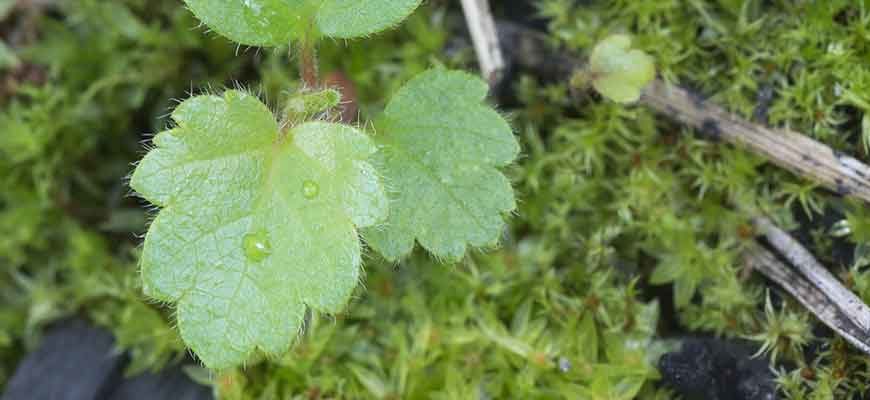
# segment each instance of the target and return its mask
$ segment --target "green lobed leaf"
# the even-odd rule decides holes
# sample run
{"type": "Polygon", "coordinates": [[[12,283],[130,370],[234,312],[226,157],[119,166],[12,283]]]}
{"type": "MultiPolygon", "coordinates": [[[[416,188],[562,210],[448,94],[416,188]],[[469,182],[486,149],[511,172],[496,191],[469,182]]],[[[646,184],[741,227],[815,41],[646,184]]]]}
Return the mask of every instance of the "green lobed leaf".
{"type": "Polygon", "coordinates": [[[378,176],[367,159],[377,150],[371,139],[350,126],[322,122],[309,122],[296,126],[283,136],[272,113],[255,97],[239,91],[228,91],[222,96],[198,96],[185,101],[172,113],[178,127],[156,135],[153,149],[144,158],[133,173],[131,186],[145,198],[162,208],[147,234],[140,264],[145,293],[156,299],[177,304],[177,319],[182,338],[209,368],[220,369],[242,364],[256,349],[271,355],[285,353],[299,329],[307,305],[318,311],[337,312],[344,306],[360,277],[361,247],[356,228],[375,224],[386,216],[387,199],[378,176]]]}
{"type": "Polygon", "coordinates": [[[514,210],[516,206],[511,183],[498,169],[513,162],[520,150],[509,124],[493,109],[483,103],[489,87],[480,79],[463,72],[434,69],[420,75],[408,82],[389,103],[375,139],[381,147],[378,157],[379,167],[390,190],[390,213],[386,225],[364,230],[364,237],[371,246],[389,260],[396,260],[412,251],[415,240],[436,256],[451,259],[462,258],[468,245],[482,246],[495,244],[502,233],[505,214],[514,210]]]}
{"type": "Polygon", "coordinates": [[[306,37],[354,38],[369,35],[389,28],[396,25],[412,13],[420,4],[422,0],[184,0],[193,13],[206,25],[218,33],[238,43],[259,46],[280,46],[288,44],[291,40],[306,37]]]}
{"type": "Polygon", "coordinates": [[[316,11],[322,0],[184,0],[191,11],[208,27],[221,35],[241,44],[257,46],[278,46],[288,44],[291,39],[300,37],[310,30],[316,11]]]}
{"type": "Polygon", "coordinates": [[[421,4],[422,0],[326,0],[317,15],[317,24],[320,31],[324,36],[336,38],[351,38],[360,37],[376,33],[391,28],[406,18],[421,4]]]}
{"type": "Polygon", "coordinates": [[[631,103],[639,100],[642,89],[655,78],[655,67],[652,57],[640,50],[631,49],[631,38],[626,35],[616,34],[606,38],[596,45],[590,58],[590,71],[593,77],[593,85],[600,94],[614,101],[622,103],[631,103]]]}

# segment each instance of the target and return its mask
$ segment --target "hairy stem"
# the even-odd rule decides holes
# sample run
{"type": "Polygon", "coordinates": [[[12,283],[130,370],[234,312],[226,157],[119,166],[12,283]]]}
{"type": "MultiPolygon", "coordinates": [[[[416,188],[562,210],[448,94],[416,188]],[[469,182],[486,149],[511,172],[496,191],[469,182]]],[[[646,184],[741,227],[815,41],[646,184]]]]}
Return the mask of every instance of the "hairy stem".
{"type": "Polygon", "coordinates": [[[299,43],[299,64],[301,79],[306,87],[309,89],[315,89],[319,87],[318,68],[317,61],[316,46],[313,40],[306,38],[299,43]]]}

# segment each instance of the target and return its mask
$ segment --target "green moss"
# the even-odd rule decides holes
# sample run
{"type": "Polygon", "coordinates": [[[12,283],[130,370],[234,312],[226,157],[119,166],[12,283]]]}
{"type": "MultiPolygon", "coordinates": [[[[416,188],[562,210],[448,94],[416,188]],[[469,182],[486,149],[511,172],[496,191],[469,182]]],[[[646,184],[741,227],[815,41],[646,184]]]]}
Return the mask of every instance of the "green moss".
{"type": "MultiPolygon", "coordinates": [[[[864,298],[870,301],[870,218],[865,205],[845,201],[742,150],[696,138],[688,129],[638,106],[627,107],[570,92],[564,83],[548,83],[526,74],[509,83],[519,103],[508,111],[523,147],[522,161],[509,172],[518,189],[519,208],[503,247],[445,267],[420,254],[397,266],[375,260],[368,262],[366,284],[345,314],[313,319],[292,354],[212,378],[190,365],[190,375],[209,382],[228,399],[287,398],[632,398],[665,399],[673,396],[656,386],[655,360],[673,336],[708,333],[754,339],[792,367],[778,367],[781,386],[789,398],[844,398],[864,390],[868,359],[836,337],[814,335],[818,322],[791,300],[766,309],[766,299],[782,292],[743,268],[739,255],[752,236],[749,220],[729,204],[757,204],[788,228],[800,228],[810,249],[864,298]],[[808,344],[822,350],[804,353],[808,344]]],[[[241,85],[260,91],[271,106],[296,87],[295,61],[282,52],[243,50],[196,29],[195,19],[175,0],[75,0],[39,20],[40,40],[16,53],[24,66],[42,65],[47,84],[27,83],[0,101],[0,197],[0,383],[9,375],[25,350],[33,348],[44,325],[65,315],[82,314],[111,330],[133,357],[131,372],[150,370],[185,359],[168,310],[142,301],[135,264],[138,239],[149,216],[123,186],[146,133],[163,130],[170,101],[192,89],[241,85]]],[[[864,1],[776,2],[719,0],[605,1],[540,0],[540,13],[550,19],[549,34],[567,50],[586,55],[600,39],[617,32],[631,34],[634,45],[652,55],[662,77],[697,90],[749,119],[770,88],[775,95],[766,107],[771,124],[791,127],[867,162],[870,77],[864,61],[870,58],[870,9],[864,1]]],[[[451,23],[461,23],[434,2],[398,29],[364,41],[326,43],[321,50],[324,75],[338,70],[355,83],[362,116],[374,119],[384,100],[408,78],[434,64],[463,65],[472,60],[467,49],[445,56],[451,23]]]]}
{"type": "MultiPolygon", "coordinates": [[[[695,139],[681,127],[641,109],[626,110],[614,105],[590,103],[575,111],[582,117],[543,126],[544,120],[536,120],[544,154],[561,153],[573,154],[534,168],[553,171],[554,178],[531,177],[534,195],[526,202],[557,198],[555,206],[575,235],[606,224],[622,233],[612,241],[624,263],[634,266],[654,284],[673,283],[674,300],[681,326],[693,332],[713,332],[724,336],[753,338],[780,358],[784,356],[800,368],[813,365],[838,378],[831,380],[802,378],[798,373],[791,398],[828,391],[840,399],[861,392],[864,365],[838,362],[841,358],[860,358],[860,353],[827,337],[814,337],[806,325],[819,323],[797,304],[788,303],[782,310],[764,309],[763,281],[744,272],[738,256],[752,232],[749,223],[730,204],[757,204],[789,228],[799,228],[794,221],[837,220],[802,225],[812,251],[857,288],[867,288],[866,262],[860,257],[850,266],[851,254],[834,254],[850,250],[845,241],[853,242],[863,255],[866,205],[846,205],[836,196],[740,150],[695,139]],[[564,174],[565,169],[575,170],[580,186],[594,189],[575,194],[558,186],[555,174],[564,174]],[[811,342],[840,350],[805,356],[803,350],[811,342]]],[[[596,41],[614,32],[630,32],[640,48],[654,56],[662,77],[693,88],[749,119],[763,99],[759,93],[773,88],[774,96],[768,107],[770,124],[790,127],[864,160],[862,120],[870,92],[866,89],[867,71],[859,64],[870,55],[866,33],[869,14],[864,2],[840,1],[805,3],[779,3],[711,1],[597,2],[574,8],[565,0],[542,0],[541,12],[551,18],[550,30],[568,48],[587,53],[596,41]]]]}

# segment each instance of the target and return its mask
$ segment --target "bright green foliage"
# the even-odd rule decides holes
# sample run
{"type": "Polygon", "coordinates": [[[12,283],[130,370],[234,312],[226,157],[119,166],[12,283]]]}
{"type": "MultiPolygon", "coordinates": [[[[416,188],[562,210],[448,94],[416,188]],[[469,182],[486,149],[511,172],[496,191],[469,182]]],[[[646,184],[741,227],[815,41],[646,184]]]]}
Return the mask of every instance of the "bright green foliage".
{"type": "MultiPolygon", "coordinates": [[[[870,358],[835,336],[815,334],[820,323],[792,300],[774,304],[775,319],[764,314],[765,288],[773,299],[790,297],[742,265],[739,254],[751,231],[731,201],[760,203],[794,228],[811,251],[870,302],[870,215],[865,204],[846,202],[831,192],[816,188],[746,152],[698,139],[682,126],[641,107],[626,108],[615,102],[573,98],[565,82],[540,83],[531,71],[521,70],[505,90],[519,100],[509,111],[525,153],[506,173],[522,195],[501,250],[472,254],[448,269],[418,252],[395,266],[370,259],[365,280],[346,312],[333,318],[314,314],[305,334],[285,357],[260,361],[219,375],[190,365],[169,305],[143,300],[136,262],[147,213],[121,182],[141,153],[142,132],[163,130],[169,99],[182,97],[191,86],[230,87],[236,79],[265,95],[272,110],[281,110],[280,94],[300,85],[292,72],[297,61],[280,52],[236,52],[236,45],[189,29],[198,23],[178,0],[77,0],[54,2],[50,13],[33,19],[39,42],[14,47],[24,67],[45,67],[47,84],[22,81],[0,100],[0,154],[0,385],[14,372],[22,356],[36,347],[46,324],[68,315],[83,315],[115,334],[117,345],[132,357],[131,371],[158,370],[168,362],[178,362],[214,386],[221,399],[343,398],[348,399],[401,398],[603,398],[631,394],[643,379],[637,399],[677,399],[658,384],[654,364],[663,342],[679,336],[708,334],[755,339],[777,353],[784,399],[848,399],[865,395],[870,358]],[[808,339],[809,346],[796,354],[792,338],[808,339]],[[795,319],[814,328],[795,336],[795,319]],[[650,286],[651,274],[667,282],[650,286]],[[671,301],[674,291],[681,292],[679,305],[671,301]],[[813,220],[805,219],[804,198],[813,220]]],[[[728,0],[588,0],[539,0],[541,12],[551,23],[549,38],[572,54],[589,54],[598,40],[615,31],[630,32],[635,45],[654,56],[661,77],[692,88],[750,119],[762,92],[772,88],[770,124],[795,128],[866,162],[860,128],[870,109],[867,33],[870,5],[866,0],[779,2],[728,0]]],[[[398,29],[359,43],[324,40],[319,47],[324,75],[341,70],[357,87],[361,115],[376,116],[401,83],[438,62],[458,69],[474,61],[472,49],[444,52],[451,35],[445,2],[430,1],[398,29]]],[[[498,16],[509,6],[491,1],[498,16]]]]}
{"type": "Polygon", "coordinates": [[[640,50],[631,49],[631,38],[626,35],[616,34],[603,39],[593,50],[589,62],[589,70],[593,85],[600,94],[614,101],[622,103],[631,103],[638,100],[642,89],[655,78],[655,67],[652,57],[640,50]]]}
{"type": "MultiPolygon", "coordinates": [[[[865,205],[852,204],[743,150],[698,139],[678,123],[641,107],[629,110],[613,102],[574,102],[557,113],[550,106],[559,92],[566,96],[563,83],[545,87],[525,83],[523,116],[532,121],[527,136],[529,156],[521,161],[524,178],[518,180],[518,190],[524,193],[519,214],[532,231],[544,230],[552,242],[570,242],[575,235],[588,238],[595,227],[618,229],[613,264],[619,272],[627,266],[654,286],[646,288],[648,294],[665,288],[673,298],[678,323],[663,332],[715,333],[730,337],[751,338],[784,361],[796,389],[787,390],[792,399],[861,397],[866,391],[867,356],[839,339],[813,335],[820,323],[795,302],[789,302],[773,316],[764,314],[765,288],[776,298],[791,297],[744,266],[740,255],[754,234],[745,216],[734,210],[733,204],[759,204],[800,237],[808,247],[833,272],[870,300],[870,274],[867,267],[868,216],[865,205]]],[[[861,142],[863,120],[869,111],[870,72],[860,61],[870,57],[870,47],[865,45],[870,6],[866,0],[835,0],[820,2],[594,0],[579,7],[571,0],[542,0],[539,7],[550,21],[550,37],[577,54],[590,54],[600,39],[615,31],[630,32],[634,46],[652,55],[661,78],[691,88],[745,118],[766,114],[772,126],[788,126],[866,162],[868,158],[861,142]]],[[[586,239],[581,248],[560,250],[561,259],[588,252],[586,239]]]]}
{"type": "Polygon", "coordinates": [[[470,393],[493,399],[562,398],[649,399],[650,382],[657,374],[651,363],[665,349],[654,338],[659,311],[657,302],[640,302],[608,268],[588,268],[577,262],[565,269],[555,264],[548,244],[538,238],[527,238],[513,246],[469,258],[446,273],[442,265],[418,252],[396,268],[381,264],[369,268],[366,291],[342,319],[313,317],[303,337],[286,356],[272,362],[235,369],[209,379],[205,370],[196,372],[228,399],[291,398],[295,394],[320,394],[321,398],[358,399],[466,399],[470,393]],[[583,282],[577,288],[568,282],[583,282]]]}
{"type": "Polygon", "coordinates": [[[390,189],[391,201],[389,219],[384,226],[365,230],[367,242],[388,259],[395,260],[409,253],[413,248],[415,239],[425,248],[438,257],[457,260],[464,254],[468,245],[477,247],[496,244],[504,226],[504,214],[513,211],[516,206],[510,181],[497,169],[511,163],[517,155],[519,146],[509,125],[496,111],[481,103],[489,90],[485,82],[466,73],[434,69],[416,77],[397,93],[387,107],[375,139],[381,146],[381,170],[390,189]]]}
{"type": "Polygon", "coordinates": [[[325,0],[317,15],[317,25],[320,32],[325,36],[333,38],[352,38],[370,35],[394,26],[409,16],[420,4],[423,0],[325,0]]]}
{"type": "Polygon", "coordinates": [[[145,231],[147,212],[137,200],[127,195],[123,177],[130,173],[130,164],[141,155],[140,133],[155,130],[166,125],[158,116],[165,114],[171,98],[182,96],[192,79],[185,71],[198,70],[204,84],[225,82],[240,64],[233,60],[235,46],[216,42],[189,28],[197,22],[176,0],[78,0],[53,3],[44,15],[42,6],[15,7],[2,24],[11,27],[26,19],[27,30],[34,29],[38,42],[16,41],[15,51],[22,63],[18,70],[0,72],[0,201],[0,387],[14,371],[22,356],[38,345],[44,328],[58,319],[72,316],[86,317],[117,336],[116,345],[135,354],[128,371],[160,370],[167,362],[181,359],[186,351],[170,321],[169,311],[155,303],[144,301],[136,265],[140,243],[131,233],[145,231]],[[156,318],[142,317],[145,308],[157,313],[156,318]]]}
{"type": "Polygon", "coordinates": [[[311,121],[294,127],[284,136],[270,111],[254,97],[239,91],[227,91],[223,97],[201,96],[183,102],[172,115],[178,126],[153,138],[156,148],[146,155],[132,177],[131,187],[162,209],[147,233],[141,265],[146,295],[178,305],[178,323],[182,337],[209,368],[225,368],[245,362],[257,348],[271,355],[285,352],[301,324],[306,305],[323,312],[340,312],[358,282],[361,248],[356,228],[372,225],[385,217],[387,201],[379,179],[367,159],[377,149],[366,135],[348,126],[311,121]]]}
{"type": "MultiPolygon", "coordinates": [[[[156,148],[146,156],[133,175],[131,186],[162,210],[147,233],[142,261],[144,291],[152,297],[177,304],[181,336],[210,368],[224,368],[242,363],[258,348],[271,355],[285,351],[302,318],[305,305],[327,312],[339,312],[359,279],[360,245],[355,229],[373,225],[386,217],[388,201],[376,172],[366,159],[376,151],[369,139],[352,128],[339,125],[307,122],[337,105],[341,96],[336,90],[302,92],[287,99],[280,126],[261,102],[242,92],[230,91],[222,98],[208,95],[183,102],[172,115],[179,127],[154,137],[156,148]],[[278,130],[289,129],[287,141],[278,130]]],[[[410,253],[416,239],[437,256],[458,260],[469,246],[494,245],[504,228],[503,215],[516,207],[510,182],[496,169],[513,162],[519,147],[506,121],[493,110],[481,104],[488,91],[485,83],[464,73],[451,73],[438,69],[412,80],[387,108],[378,140],[383,150],[379,165],[397,194],[391,201],[390,219],[384,225],[368,229],[370,243],[392,260],[410,253]]],[[[290,7],[282,2],[250,1],[227,3],[187,1],[202,21],[233,39],[246,43],[253,37],[275,44],[311,32],[283,31],[289,18],[315,22],[330,37],[348,37],[372,32],[403,19],[419,2],[307,1],[290,7]],[[231,21],[229,31],[220,27],[223,20],[231,21]]]]}
{"type": "Polygon", "coordinates": [[[750,338],[761,343],[757,354],[764,354],[769,352],[771,360],[774,364],[782,352],[791,359],[800,358],[800,353],[811,337],[811,328],[806,314],[791,313],[783,309],[778,313],[774,309],[769,294],[766,298],[764,310],[765,314],[765,329],[750,338]]]}
{"type": "Polygon", "coordinates": [[[236,42],[248,45],[269,46],[286,46],[292,40],[324,36],[335,38],[354,38],[376,33],[398,24],[415,10],[422,0],[184,0],[197,17],[210,28],[236,42]]]}

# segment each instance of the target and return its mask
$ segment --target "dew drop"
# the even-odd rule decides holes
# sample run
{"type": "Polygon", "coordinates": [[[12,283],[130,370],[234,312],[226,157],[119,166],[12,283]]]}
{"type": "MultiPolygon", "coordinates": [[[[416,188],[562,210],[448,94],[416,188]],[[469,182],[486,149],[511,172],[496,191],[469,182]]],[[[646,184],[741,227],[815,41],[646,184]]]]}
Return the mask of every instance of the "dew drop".
{"type": "Polygon", "coordinates": [[[254,233],[250,233],[244,236],[243,241],[243,249],[247,258],[251,261],[258,262],[263,260],[270,255],[272,251],[267,232],[256,232],[254,233]]]}
{"type": "Polygon", "coordinates": [[[564,357],[559,357],[558,362],[558,366],[560,371],[564,373],[566,373],[570,371],[572,366],[570,360],[564,357]]]}
{"type": "Polygon", "coordinates": [[[318,184],[311,180],[307,180],[303,182],[302,190],[303,196],[307,199],[312,199],[319,194],[319,188],[318,184]]]}

